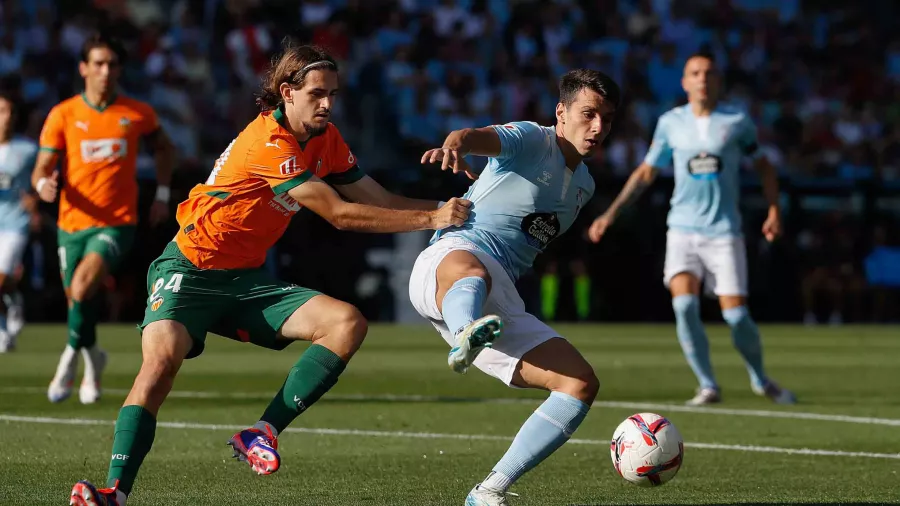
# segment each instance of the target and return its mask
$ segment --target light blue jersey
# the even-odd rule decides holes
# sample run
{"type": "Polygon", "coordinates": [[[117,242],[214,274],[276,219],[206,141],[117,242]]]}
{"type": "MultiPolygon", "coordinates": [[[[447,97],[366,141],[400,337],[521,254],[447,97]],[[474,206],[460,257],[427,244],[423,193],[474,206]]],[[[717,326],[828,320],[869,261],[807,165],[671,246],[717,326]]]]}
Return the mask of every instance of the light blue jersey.
{"type": "Polygon", "coordinates": [[[490,158],[485,168],[463,198],[470,200],[472,204],[470,216],[463,226],[450,228],[434,233],[432,243],[442,237],[461,237],[471,242],[497,260],[512,278],[516,279],[531,267],[537,255],[543,251],[552,240],[566,231],[575,220],[579,212],[594,193],[595,184],[583,162],[573,170],[567,169],[564,157],[557,143],[555,128],[543,127],[531,122],[517,122],[493,127],[500,137],[501,153],[496,157],[490,158]]]}
{"type": "Polygon", "coordinates": [[[38,148],[36,144],[23,138],[15,138],[4,144],[0,144],[0,231],[9,232],[26,233],[30,217],[22,205],[22,194],[31,191],[31,174],[34,166],[38,148]]]}
{"type": "Polygon", "coordinates": [[[670,202],[671,206],[667,221],[669,228],[710,236],[741,235],[741,218],[739,210],[740,180],[740,163],[742,156],[757,154],[757,140],[756,129],[751,119],[743,112],[733,107],[720,105],[706,118],[695,117],[688,104],[671,110],[660,117],[645,162],[653,167],[662,168],[674,160],[675,188],[670,202]]]}

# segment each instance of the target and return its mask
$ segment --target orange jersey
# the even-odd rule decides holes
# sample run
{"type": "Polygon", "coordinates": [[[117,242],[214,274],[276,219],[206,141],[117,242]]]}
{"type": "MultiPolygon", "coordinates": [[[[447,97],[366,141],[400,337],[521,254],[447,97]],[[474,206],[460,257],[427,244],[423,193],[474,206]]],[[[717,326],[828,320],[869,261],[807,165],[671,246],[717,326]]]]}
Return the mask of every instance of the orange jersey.
{"type": "Polygon", "coordinates": [[[180,228],[175,240],[183,254],[196,266],[203,269],[234,269],[259,267],[264,263],[268,249],[282,236],[292,216],[301,209],[300,204],[288,195],[288,191],[303,183],[314,175],[331,184],[347,184],[357,181],[364,175],[336,127],[329,123],[324,133],[310,139],[302,148],[295,138],[284,126],[283,111],[261,113],[235,138],[218,159],[206,183],[194,186],[187,200],[178,205],[177,218],[180,228]]]}
{"type": "Polygon", "coordinates": [[[136,179],[136,163],[140,137],[156,131],[159,127],[157,116],[148,104],[126,97],[118,96],[102,110],[90,104],[83,94],[63,101],[52,109],[44,124],[40,137],[40,149],[55,151],[64,156],[63,184],[60,195],[59,228],[69,233],[91,228],[136,224],[137,220],[138,185],[136,179]]]}

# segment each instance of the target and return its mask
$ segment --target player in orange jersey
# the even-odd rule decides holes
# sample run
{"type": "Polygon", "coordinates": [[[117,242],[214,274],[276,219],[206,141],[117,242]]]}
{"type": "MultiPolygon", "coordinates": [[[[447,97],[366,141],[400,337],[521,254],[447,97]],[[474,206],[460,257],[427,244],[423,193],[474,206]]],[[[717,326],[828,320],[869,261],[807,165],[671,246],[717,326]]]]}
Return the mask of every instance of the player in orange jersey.
{"type": "Polygon", "coordinates": [[[51,110],[40,135],[40,150],[32,176],[32,183],[43,201],[53,202],[59,193],[58,250],[62,278],[68,301],[68,344],[62,354],[54,377],[48,389],[50,402],[60,402],[70,396],[77,367],[79,349],[85,361],[85,372],[79,391],[80,402],[87,404],[95,402],[100,398],[100,377],[107,361],[105,353],[96,345],[96,325],[100,303],[95,295],[102,280],[117,267],[133,244],[137,219],[138,186],[136,178],[136,163],[140,137],[147,138],[155,152],[159,188],[149,217],[154,225],[168,218],[169,187],[174,151],[159,125],[156,114],[148,104],[117,94],[116,86],[125,53],[116,41],[101,34],[89,36],[83,46],[79,71],[85,82],[85,92],[60,103],[51,110]],[[62,172],[55,170],[58,159],[62,161],[62,172]]]}
{"type": "Polygon", "coordinates": [[[154,436],[158,410],[171,389],[183,360],[202,353],[207,331],[279,351],[297,339],[311,342],[256,425],[234,435],[229,442],[235,455],[259,474],[271,474],[281,466],[275,437],[335,384],[348,361],[362,344],[368,325],[356,307],[315,291],[276,280],[262,269],[266,252],[281,236],[293,215],[305,206],[339,229],[383,233],[443,228],[460,225],[468,218],[470,202],[455,198],[441,206],[438,202],[410,199],[392,194],[362,172],[329,116],[338,90],[338,66],[324,50],[311,46],[288,47],[270,70],[259,102],[265,110],[222,152],[205,184],[197,185],[178,209],[179,233],[148,271],[149,298],[142,329],[143,365],[118,417],[106,489],[98,489],[86,481],[76,483],[71,494],[71,504],[123,505],[154,436]]]}

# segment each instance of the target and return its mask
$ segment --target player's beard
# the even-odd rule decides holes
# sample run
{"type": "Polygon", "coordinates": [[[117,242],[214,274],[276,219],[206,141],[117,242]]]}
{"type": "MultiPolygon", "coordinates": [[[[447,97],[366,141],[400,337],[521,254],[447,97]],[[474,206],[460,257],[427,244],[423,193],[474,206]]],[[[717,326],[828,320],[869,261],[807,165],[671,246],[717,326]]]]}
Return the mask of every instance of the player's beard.
{"type": "Polygon", "coordinates": [[[321,126],[315,124],[303,122],[304,129],[308,133],[310,137],[314,137],[323,134],[327,128],[328,124],[327,122],[321,126]]]}

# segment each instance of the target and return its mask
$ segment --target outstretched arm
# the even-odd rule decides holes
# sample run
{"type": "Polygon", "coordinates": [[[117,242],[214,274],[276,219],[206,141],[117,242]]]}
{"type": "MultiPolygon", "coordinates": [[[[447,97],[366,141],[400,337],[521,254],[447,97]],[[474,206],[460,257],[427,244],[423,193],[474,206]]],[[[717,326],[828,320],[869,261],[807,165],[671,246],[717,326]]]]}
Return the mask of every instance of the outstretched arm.
{"type": "Polygon", "coordinates": [[[438,201],[409,198],[390,192],[369,176],[364,177],[350,184],[334,185],[335,189],[344,197],[356,203],[392,209],[405,210],[434,210],[438,208],[438,201]]]}
{"type": "Polygon", "coordinates": [[[399,210],[348,202],[344,201],[332,187],[317,177],[313,177],[289,190],[288,194],[302,205],[310,209],[340,230],[375,233],[392,233],[431,229],[439,230],[452,226],[461,226],[468,218],[470,202],[462,199],[452,199],[439,209],[435,209],[436,205],[429,210],[399,210]]]}
{"type": "Polygon", "coordinates": [[[454,173],[464,172],[470,179],[477,179],[477,175],[471,169],[463,158],[470,153],[478,156],[495,157],[500,155],[502,148],[500,137],[493,127],[483,127],[481,128],[471,128],[452,131],[446,138],[441,148],[431,149],[425,152],[421,159],[421,164],[441,162],[441,170],[452,169],[454,173]]]}
{"type": "Polygon", "coordinates": [[[635,169],[614,201],[607,210],[593,222],[588,232],[589,237],[591,241],[596,243],[600,241],[608,228],[615,220],[621,210],[638,199],[643,192],[653,183],[659,171],[650,164],[644,162],[635,169]]]}

